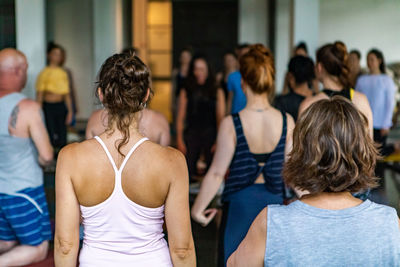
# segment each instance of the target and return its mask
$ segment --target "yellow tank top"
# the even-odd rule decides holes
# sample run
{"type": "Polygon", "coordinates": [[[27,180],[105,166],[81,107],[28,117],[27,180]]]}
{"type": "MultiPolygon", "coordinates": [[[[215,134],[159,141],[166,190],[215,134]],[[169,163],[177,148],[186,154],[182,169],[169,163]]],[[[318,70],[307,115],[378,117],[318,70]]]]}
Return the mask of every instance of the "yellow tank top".
{"type": "Polygon", "coordinates": [[[36,88],[38,92],[48,92],[56,94],[64,95],[69,93],[69,83],[68,76],[65,70],[60,67],[45,67],[41,72],[38,77],[36,84],[36,88]]]}

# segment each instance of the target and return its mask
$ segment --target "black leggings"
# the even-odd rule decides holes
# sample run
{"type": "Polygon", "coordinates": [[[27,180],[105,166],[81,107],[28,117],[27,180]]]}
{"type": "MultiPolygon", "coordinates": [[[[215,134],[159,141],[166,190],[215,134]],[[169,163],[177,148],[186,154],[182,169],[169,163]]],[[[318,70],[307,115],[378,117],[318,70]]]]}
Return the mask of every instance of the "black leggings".
{"type": "Polygon", "coordinates": [[[194,131],[186,132],[184,137],[185,137],[186,148],[187,148],[186,156],[190,178],[193,178],[194,175],[197,175],[197,162],[199,159],[202,152],[206,160],[207,170],[210,165],[212,160],[212,154],[211,149],[215,142],[216,138],[216,129],[208,129],[200,131],[194,131]]]}
{"type": "Polygon", "coordinates": [[[64,102],[51,103],[45,102],[43,104],[43,109],[45,117],[46,126],[50,139],[52,146],[56,148],[61,148],[66,145],[67,141],[67,128],[65,122],[67,113],[67,109],[64,102]]]}

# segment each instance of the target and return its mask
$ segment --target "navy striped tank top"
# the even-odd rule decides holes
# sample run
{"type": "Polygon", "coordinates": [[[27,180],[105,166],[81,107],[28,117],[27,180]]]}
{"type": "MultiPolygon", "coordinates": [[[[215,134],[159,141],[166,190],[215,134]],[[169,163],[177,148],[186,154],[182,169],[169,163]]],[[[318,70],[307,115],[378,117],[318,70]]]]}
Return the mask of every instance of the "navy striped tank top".
{"type": "Polygon", "coordinates": [[[248,186],[252,185],[262,172],[264,177],[266,190],[274,194],[283,195],[284,189],[284,184],[282,178],[282,172],[285,156],[285,150],[287,127],[287,121],[286,114],[282,113],[283,119],[282,133],[278,144],[267,160],[261,167],[250,151],[243,129],[239,114],[232,114],[236,134],[237,142],[234,155],[230,165],[230,170],[228,178],[225,183],[225,186],[222,198],[223,201],[229,201],[229,195],[243,189],[248,186]]]}

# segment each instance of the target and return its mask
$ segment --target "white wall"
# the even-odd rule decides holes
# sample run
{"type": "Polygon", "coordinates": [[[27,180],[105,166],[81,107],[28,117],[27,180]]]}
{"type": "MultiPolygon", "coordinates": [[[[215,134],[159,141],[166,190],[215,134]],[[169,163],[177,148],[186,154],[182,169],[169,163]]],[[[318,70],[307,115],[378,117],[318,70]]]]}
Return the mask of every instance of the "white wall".
{"type": "Polygon", "coordinates": [[[124,24],[126,13],[123,12],[127,5],[127,0],[87,0],[83,1],[79,0],[47,0],[47,40],[56,42],[65,47],[67,54],[66,66],[72,72],[77,92],[77,97],[79,112],[76,116],[81,119],[87,119],[95,108],[96,100],[94,96],[96,76],[103,62],[114,53],[119,52],[130,43],[128,36],[130,36],[128,25],[124,24]]]}
{"type": "Polygon", "coordinates": [[[63,46],[66,50],[66,61],[65,66],[71,70],[77,94],[78,110],[77,118],[88,118],[93,110],[94,96],[93,54],[92,49],[93,42],[92,33],[92,6],[91,1],[67,0],[47,0],[47,40],[55,42],[63,46]]]}
{"type": "Polygon", "coordinates": [[[315,52],[319,45],[319,34],[320,8],[319,4],[320,0],[294,0],[293,13],[293,45],[297,45],[299,42],[304,41],[307,45],[310,56],[315,60],[315,52]]]}
{"type": "Polygon", "coordinates": [[[358,48],[362,53],[362,65],[366,64],[365,58],[366,54],[370,48],[376,47],[384,52],[386,63],[400,61],[400,0],[343,0],[320,0],[320,45],[337,40],[343,40],[349,49],[358,48]]]}
{"type": "Polygon", "coordinates": [[[275,36],[275,65],[276,73],[275,77],[276,83],[276,93],[278,94],[281,92],[287,67],[287,64],[290,58],[291,49],[290,38],[291,31],[290,30],[291,25],[290,12],[290,4],[291,0],[280,0],[276,2],[276,7],[275,36]]]}
{"type": "Polygon", "coordinates": [[[267,34],[268,26],[268,0],[239,0],[239,11],[238,26],[239,30],[238,37],[238,43],[261,43],[265,45],[267,44],[269,39],[267,34]]]}
{"type": "Polygon", "coordinates": [[[16,39],[17,49],[23,52],[26,56],[29,64],[28,71],[28,79],[23,93],[31,98],[35,98],[35,84],[38,74],[45,65],[45,5],[44,0],[16,0],[15,4],[16,16],[16,39]]]}
{"type": "Polygon", "coordinates": [[[93,23],[94,45],[94,68],[96,74],[105,60],[114,53],[121,52],[125,45],[123,40],[127,41],[124,37],[124,30],[127,28],[123,24],[123,14],[122,9],[124,5],[123,0],[94,0],[93,3],[94,18],[93,23]]]}

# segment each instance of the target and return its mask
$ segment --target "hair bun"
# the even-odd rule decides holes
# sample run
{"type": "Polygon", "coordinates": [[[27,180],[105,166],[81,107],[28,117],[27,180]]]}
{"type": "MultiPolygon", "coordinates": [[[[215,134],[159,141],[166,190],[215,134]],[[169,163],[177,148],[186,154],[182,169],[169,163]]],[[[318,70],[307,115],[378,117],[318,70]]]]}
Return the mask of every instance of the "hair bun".
{"type": "Polygon", "coordinates": [[[249,52],[242,56],[239,61],[240,68],[240,72],[243,78],[250,86],[253,92],[260,94],[266,92],[269,96],[273,96],[274,84],[274,80],[275,72],[273,58],[271,51],[268,48],[261,44],[255,44],[248,47],[250,48],[249,52]]]}
{"type": "Polygon", "coordinates": [[[342,42],[340,41],[336,41],[333,45],[333,50],[332,48],[334,54],[342,63],[346,63],[347,61],[347,55],[348,57],[347,49],[346,45],[342,42]]]}

